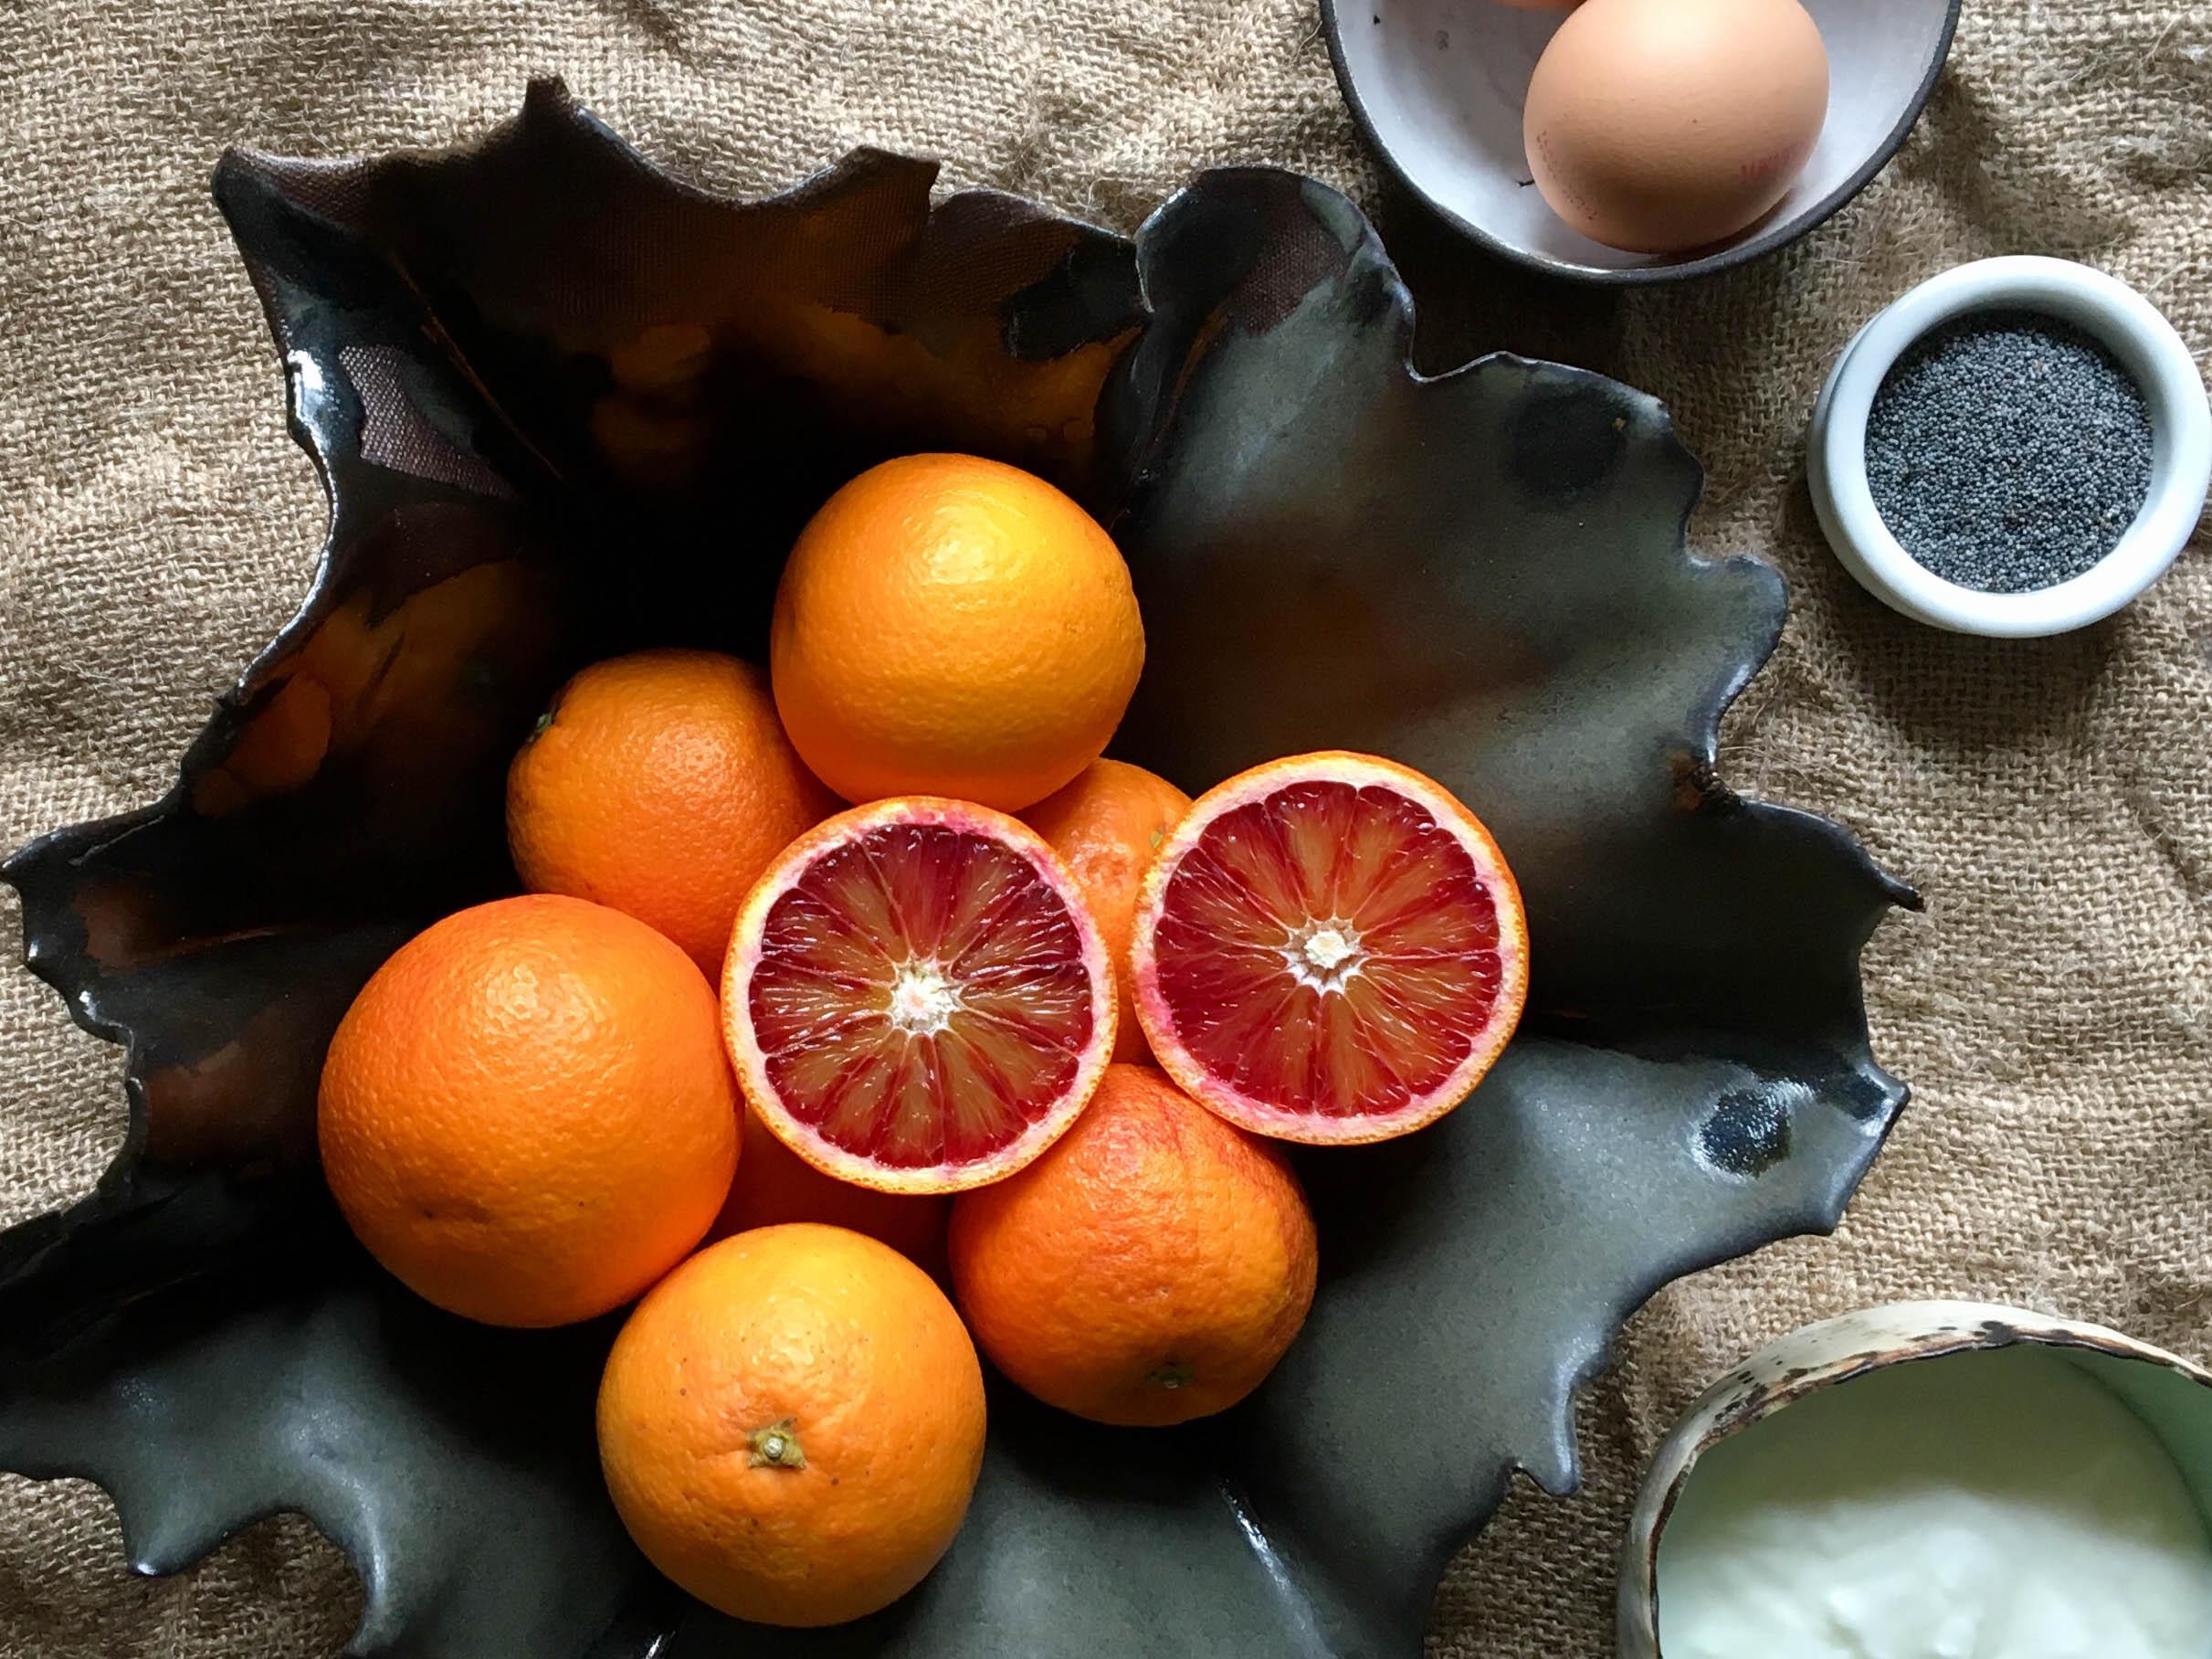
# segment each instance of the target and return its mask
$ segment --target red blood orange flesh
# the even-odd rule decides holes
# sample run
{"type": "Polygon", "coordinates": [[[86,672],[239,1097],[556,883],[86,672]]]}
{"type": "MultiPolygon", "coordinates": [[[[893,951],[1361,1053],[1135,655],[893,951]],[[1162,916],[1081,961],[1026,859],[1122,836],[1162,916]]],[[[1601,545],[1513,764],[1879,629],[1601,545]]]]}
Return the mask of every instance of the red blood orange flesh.
{"type": "Polygon", "coordinates": [[[1072,877],[1039,836],[1012,818],[984,807],[936,798],[907,797],[873,803],[831,818],[779,854],[741,909],[725,969],[722,1014],[731,1053],[747,1101],[774,1136],[817,1169],[859,1185],[893,1192],[953,1192],[995,1181],[1028,1164],[1066,1130],[1094,1093],[1115,1043],[1116,994],[1111,963],[1072,877]]]}
{"type": "Polygon", "coordinates": [[[1140,896],[1132,959],[1139,1019],[1159,1062],[1192,1096],[1250,1131],[1314,1145],[1369,1142],[1402,1135],[1444,1115],[1472,1090],[1511,1037],[1526,999],[1528,939],[1519,892],[1495,842],[1476,817],[1436,782],[1393,761],[1332,751],[1275,761],[1232,777],[1200,798],[1161,850],[1140,896]]]}

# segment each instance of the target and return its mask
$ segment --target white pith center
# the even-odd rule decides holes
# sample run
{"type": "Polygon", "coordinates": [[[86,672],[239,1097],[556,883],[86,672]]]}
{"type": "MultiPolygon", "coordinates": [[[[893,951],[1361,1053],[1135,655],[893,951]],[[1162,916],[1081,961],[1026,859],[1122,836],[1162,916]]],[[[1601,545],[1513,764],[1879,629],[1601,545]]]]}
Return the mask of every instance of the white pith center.
{"type": "Polygon", "coordinates": [[[1301,983],[1319,990],[1342,992],[1347,981],[1357,974],[1364,959],[1361,940],[1349,923],[1336,917],[1322,921],[1310,921],[1294,934],[1283,954],[1292,975],[1301,983]]]}
{"type": "Polygon", "coordinates": [[[1324,972],[1334,969],[1356,952],[1356,946],[1335,926],[1324,926],[1308,937],[1303,947],[1304,954],[1311,966],[1324,972]]]}
{"type": "Polygon", "coordinates": [[[910,962],[900,968],[892,983],[889,1010],[890,1020],[898,1030],[913,1034],[932,1034],[945,1030],[952,1013],[961,1006],[958,991],[935,961],[910,962]]]}

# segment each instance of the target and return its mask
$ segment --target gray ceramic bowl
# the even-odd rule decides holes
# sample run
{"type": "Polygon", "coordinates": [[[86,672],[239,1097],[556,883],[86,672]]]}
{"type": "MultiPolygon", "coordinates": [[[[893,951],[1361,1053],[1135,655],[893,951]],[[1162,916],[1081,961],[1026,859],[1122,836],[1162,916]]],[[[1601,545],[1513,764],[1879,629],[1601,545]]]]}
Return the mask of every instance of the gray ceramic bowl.
{"type": "Polygon", "coordinates": [[[1785,247],[1827,219],[1871,179],[1899,149],[1926,102],[1948,55],[1962,0],[1805,0],[1826,41],[1832,69],[1828,122],[1806,168],[1783,201],[1761,220],[1723,244],[1680,256],[1649,256],[1606,248],[1573,230],[1552,211],[1530,181],[1523,146],[1522,111],[1530,74],[1563,15],[1483,0],[1321,0],[1336,75],[1360,130],[1386,166],[1411,192],[1480,247],[1537,271],[1594,284],[1666,282],[1724,270],[1785,247]]]}
{"type": "Polygon", "coordinates": [[[1575,1484],[1570,1390],[1599,1365],[1617,1323],[1670,1276],[1836,1220],[1905,1097],[1868,1051],[1857,951],[1904,891],[1832,822],[1733,795],[1715,775],[1716,723],[1782,628],[1781,580],[1757,561],[1692,557],[1682,533],[1701,477],[1653,399],[1585,372],[1496,355],[1435,380],[1410,372],[1411,305],[1370,227],[1341,195],[1279,171],[1206,174],[1126,240],[987,193],[932,200],[931,164],[863,152],[782,197],[732,204],[671,181],[548,85],[480,147],[339,165],[233,153],[216,184],[288,371],[294,425],[331,486],[332,531],[312,589],[188,751],[171,795],[130,818],[60,830],[16,855],[31,962],[89,1029],[129,1044],[130,1141],[94,1197],[0,1235],[0,1467],[94,1477],[115,1495],[134,1568],[174,1571],[258,1516],[300,1509],[346,1548],[365,1581],[358,1653],[429,1659],[753,1659],[1416,1658],[1439,1573],[1522,1467],[1556,1493],[1575,1484]],[[1170,1433],[1100,1430],[994,1387],[988,1454],[970,1519],[943,1566],[902,1603],[854,1625],[807,1633],[738,1627],[654,1580],[620,1529],[598,1477],[590,1405],[608,1325],[530,1334],[470,1326],[417,1302],[361,1254],[334,1214],[314,1163],[314,1084],[331,1028],[369,971],[432,917],[512,890],[500,813],[505,765],[554,688],[584,661],[653,641],[758,651],[790,539],[833,488],[885,456],[934,448],[992,454],[1063,483],[1113,529],[1144,605],[1149,660],[1118,751],[1197,789],[1263,757],[1332,745],[1396,756],[1476,804],[1511,857],[1529,908],[1536,978],[1522,1030],[1473,1098],[1434,1128],[1381,1147],[1301,1158],[1321,1226],[1322,1281],[1310,1325],[1273,1378],[1236,1412],[1170,1433]]]}

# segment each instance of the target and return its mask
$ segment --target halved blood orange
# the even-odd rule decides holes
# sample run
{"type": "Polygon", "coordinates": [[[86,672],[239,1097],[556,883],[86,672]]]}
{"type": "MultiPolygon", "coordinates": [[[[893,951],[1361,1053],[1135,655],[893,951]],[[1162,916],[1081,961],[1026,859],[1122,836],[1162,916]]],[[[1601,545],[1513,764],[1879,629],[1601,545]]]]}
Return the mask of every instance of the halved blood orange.
{"type": "Polygon", "coordinates": [[[1111,963],[1072,876],[1038,835],[1009,816],[978,806],[935,797],[886,798],[830,818],[791,845],[771,864],[740,911],[725,967],[722,1007],[727,1041],[743,1094],[764,1125],[810,1165],[856,1185],[899,1192],[952,1192],[989,1183],[1027,1166],[1067,1129],[1094,1094],[1115,1044],[1116,992],[1111,963]]]}
{"type": "Polygon", "coordinates": [[[1185,1090],[1227,1120],[1259,1134],[1313,1144],[1351,1144],[1395,1137],[1438,1119],[1466,1098],[1502,1050],[1521,1016],[1528,984],[1527,932],[1519,891],[1494,840],[1480,820],[1436,781],[1389,760],[1342,751],[1279,759],[1237,776],[1201,797],[1159,851],[1139,900],[1132,961],[1138,1016],[1157,1060],[1185,1090]]]}

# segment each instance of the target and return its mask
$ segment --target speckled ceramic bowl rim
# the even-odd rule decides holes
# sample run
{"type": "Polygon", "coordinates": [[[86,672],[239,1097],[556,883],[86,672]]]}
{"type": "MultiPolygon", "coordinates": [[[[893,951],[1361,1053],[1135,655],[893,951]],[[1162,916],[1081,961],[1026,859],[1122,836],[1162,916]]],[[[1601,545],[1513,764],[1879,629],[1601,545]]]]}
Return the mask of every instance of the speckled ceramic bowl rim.
{"type": "Polygon", "coordinates": [[[1764,1346],[1719,1379],[1686,1411],[1650,1458],[1637,1495],[1619,1565],[1617,1659],[1663,1659],[1658,1633],[1659,1540],[1691,1474],[1707,1452],[1722,1441],[1791,1405],[1811,1390],[1847,1382],[1889,1366],[2025,1345],[2082,1349],[2161,1367],[2212,1390],[2212,1370],[2110,1327],[2008,1305],[1960,1301],[1922,1300],[1880,1305],[1804,1326],[1764,1346]]]}
{"type": "Polygon", "coordinates": [[[1505,244],[1431,195],[1403,168],[1374,122],[1356,86],[1343,47],[1340,9],[1345,5],[1364,5],[1366,0],[1321,0],[1322,26],[1335,78],[1363,139],[1391,177],[1455,230],[1491,254],[1528,269],[1590,285],[1627,287],[1664,284],[1720,273],[1781,249],[1822,225],[1865,187],[1896,154],[1922,114],[1948,58],[1964,0],[1949,0],[1937,46],[1921,82],[1901,120],[1846,181],[1803,213],[1713,253],[1677,263],[1614,269],[1551,259],[1505,244]]]}
{"type": "Polygon", "coordinates": [[[1907,617],[1946,630],[2005,638],[2041,637],[2070,631],[2109,617],[2141,595],[2167,570],[2194,534],[2212,483],[2212,408],[2187,344],[2158,309],[2129,285],[2093,267],[2044,256],[2009,256],[1961,265],[1915,287],[1871,320],[1839,354],[1816,405],[1808,436],[1807,476],[1814,509],[1832,550],[1862,586],[1907,617]],[[1868,420],[1875,396],[1894,363],[1932,330],[1972,312],[2017,308],[2070,322],[2104,343],[2141,386],[2162,444],[2144,503],[2115,547],[2088,571],[2064,583],[2025,593],[1988,594],[1947,581],[1914,560],[1891,533],[1871,496],[1865,457],[1868,420]]]}

